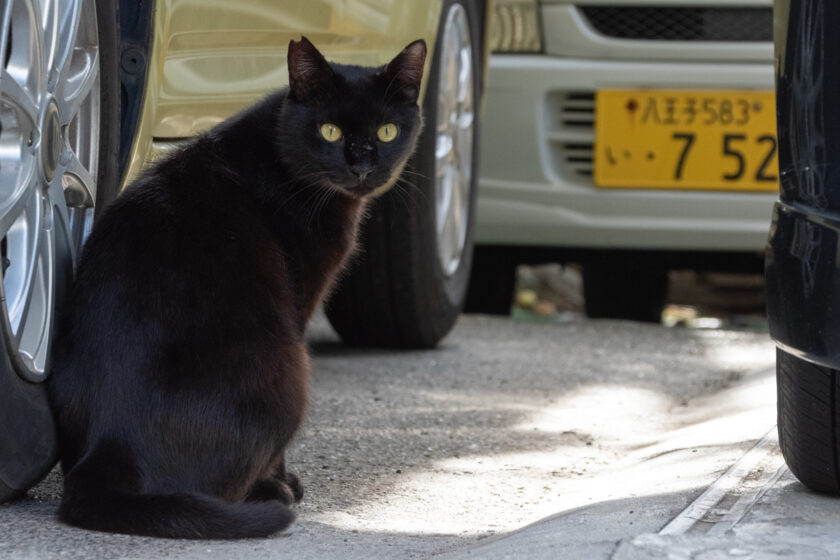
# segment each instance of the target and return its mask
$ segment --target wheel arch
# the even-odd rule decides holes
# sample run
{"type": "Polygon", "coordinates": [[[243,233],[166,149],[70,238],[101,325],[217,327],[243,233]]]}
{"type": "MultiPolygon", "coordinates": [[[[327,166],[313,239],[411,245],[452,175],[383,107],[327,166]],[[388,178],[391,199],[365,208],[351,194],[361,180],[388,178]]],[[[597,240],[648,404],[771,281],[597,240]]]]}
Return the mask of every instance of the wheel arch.
{"type": "Polygon", "coordinates": [[[120,179],[124,178],[128,165],[129,155],[139,124],[146,83],[154,29],[153,23],[155,0],[120,0],[118,7],[119,31],[119,70],[121,105],[120,118],[120,140],[118,162],[120,179]]]}

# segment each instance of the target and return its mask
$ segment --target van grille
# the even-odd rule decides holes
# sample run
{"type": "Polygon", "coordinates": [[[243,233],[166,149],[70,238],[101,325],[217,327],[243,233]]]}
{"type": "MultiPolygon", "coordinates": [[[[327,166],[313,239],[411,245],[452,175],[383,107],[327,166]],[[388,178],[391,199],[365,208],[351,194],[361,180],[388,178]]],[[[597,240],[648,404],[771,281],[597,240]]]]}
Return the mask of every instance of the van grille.
{"type": "Polygon", "coordinates": [[[549,96],[552,118],[547,132],[554,156],[556,169],[560,173],[589,177],[593,176],[593,149],[595,114],[595,97],[593,92],[554,92],[549,96]]]}
{"type": "Polygon", "coordinates": [[[773,21],[772,8],[748,7],[674,7],[606,6],[581,6],[582,13],[596,30],[603,35],[616,38],[640,40],[691,41],[760,42],[770,42],[773,38],[773,21]]]}

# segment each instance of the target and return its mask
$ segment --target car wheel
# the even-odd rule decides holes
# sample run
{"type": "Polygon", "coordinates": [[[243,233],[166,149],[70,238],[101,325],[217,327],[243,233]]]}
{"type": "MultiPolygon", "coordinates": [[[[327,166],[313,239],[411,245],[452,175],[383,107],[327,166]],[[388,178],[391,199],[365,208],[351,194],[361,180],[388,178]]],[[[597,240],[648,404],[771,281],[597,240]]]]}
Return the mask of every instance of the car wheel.
{"type": "Polygon", "coordinates": [[[94,209],[116,196],[119,107],[117,63],[117,16],[114,3],[107,0],[6,0],[0,15],[0,160],[0,247],[3,279],[0,283],[0,458],[0,501],[22,492],[43,477],[55,463],[57,452],[55,433],[43,383],[48,376],[55,324],[77,257],[94,218],[94,209]]]}
{"type": "Polygon", "coordinates": [[[472,226],[476,193],[478,122],[477,114],[481,83],[482,25],[475,3],[460,0],[444,1],[423,107],[426,125],[415,154],[397,185],[372,203],[369,217],[360,230],[360,253],[326,305],[326,313],[332,325],[347,344],[400,347],[431,347],[438,343],[452,328],[464,303],[472,256],[472,226]]]}
{"type": "Polygon", "coordinates": [[[777,348],[777,403],[779,444],[787,464],[795,476],[804,484],[815,491],[832,494],[840,494],[840,441],[836,438],[840,427],[840,372],[805,361],[777,348]]]}
{"type": "Polygon", "coordinates": [[[514,296],[518,263],[512,251],[499,250],[494,247],[475,246],[472,267],[464,310],[468,313],[480,313],[496,315],[510,315],[514,296]]]}
{"type": "Polygon", "coordinates": [[[585,311],[588,317],[632,320],[646,322],[659,323],[666,303],[668,283],[668,270],[661,266],[632,256],[593,260],[584,264],[582,273],[585,311]]]}

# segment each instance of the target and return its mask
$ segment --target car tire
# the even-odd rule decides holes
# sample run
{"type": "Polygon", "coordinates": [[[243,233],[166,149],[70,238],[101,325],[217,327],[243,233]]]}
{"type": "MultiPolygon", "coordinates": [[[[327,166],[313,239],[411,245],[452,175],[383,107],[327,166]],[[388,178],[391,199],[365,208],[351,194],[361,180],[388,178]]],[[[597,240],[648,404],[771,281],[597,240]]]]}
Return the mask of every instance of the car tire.
{"type": "Polygon", "coordinates": [[[372,202],[367,219],[360,229],[360,251],[325,306],[327,317],[344,342],[352,345],[412,348],[432,348],[450,331],[463,307],[472,259],[472,236],[476,189],[479,127],[477,115],[482,79],[482,21],[476,3],[463,0],[446,0],[443,6],[423,107],[426,125],[418,143],[418,148],[397,185],[372,202]],[[461,87],[442,75],[443,63],[456,61],[468,49],[473,78],[462,92],[471,97],[468,102],[451,104],[449,116],[456,117],[454,124],[447,118],[441,123],[439,96],[450,101],[457,95],[441,96],[441,88],[461,87]],[[453,140],[453,148],[444,155],[435,152],[441,133],[453,140]],[[439,172],[454,181],[436,181],[439,172]]]}
{"type": "Polygon", "coordinates": [[[30,45],[43,45],[15,38],[26,37],[34,22],[42,20],[23,2],[13,2],[8,27],[0,30],[7,39],[0,61],[4,74],[0,95],[7,109],[3,116],[4,146],[15,147],[1,164],[20,173],[0,177],[5,182],[0,185],[16,202],[7,204],[3,223],[16,223],[20,216],[36,216],[31,236],[36,237],[31,260],[26,241],[15,250],[16,241],[8,229],[2,233],[3,271],[2,291],[5,298],[0,312],[0,502],[21,494],[44,477],[56,463],[58,452],[57,437],[43,382],[49,373],[49,357],[56,321],[82,244],[97,211],[116,196],[119,182],[118,163],[120,102],[118,64],[118,23],[116,3],[109,0],[81,0],[57,3],[58,8],[44,25],[55,25],[54,67],[39,62],[30,64],[28,74],[14,73],[33,57],[30,45]],[[9,309],[16,309],[14,297],[19,284],[14,278],[14,266],[23,269],[29,261],[38,267],[30,276],[50,274],[39,297],[34,287],[20,288],[20,295],[30,301],[18,317],[9,309]],[[24,345],[30,324],[42,328],[35,357],[29,360],[24,345]],[[35,214],[29,215],[31,198],[37,201],[35,214]],[[57,70],[60,61],[65,61],[66,74],[57,70]],[[27,75],[25,88],[20,86],[22,76],[27,75]],[[42,71],[43,79],[31,77],[42,71]]]}
{"type": "Polygon", "coordinates": [[[642,259],[629,256],[591,261],[583,265],[583,290],[586,315],[591,318],[620,319],[654,323],[660,323],[667,297],[668,281],[668,270],[660,265],[646,262],[642,259]]]}
{"type": "Polygon", "coordinates": [[[505,316],[510,315],[515,291],[518,262],[510,251],[498,250],[493,247],[475,246],[469,284],[464,311],[468,313],[479,313],[505,316]]]}
{"type": "Polygon", "coordinates": [[[840,494],[840,442],[837,437],[840,432],[840,372],[802,360],[782,350],[777,348],[777,404],[779,445],[789,468],[802,483],[814,491],[830,494],[840,494]]]}

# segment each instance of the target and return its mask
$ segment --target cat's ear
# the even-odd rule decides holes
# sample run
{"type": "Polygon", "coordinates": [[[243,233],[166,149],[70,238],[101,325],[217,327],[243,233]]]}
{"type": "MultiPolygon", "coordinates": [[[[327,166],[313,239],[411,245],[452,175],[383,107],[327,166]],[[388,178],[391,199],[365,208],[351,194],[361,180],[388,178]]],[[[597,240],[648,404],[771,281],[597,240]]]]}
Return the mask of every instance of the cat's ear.
{"type": "Polygon", "coordinates": [[[291,40],[289,45],[287,58],[289,74],[289,84],[291,96],[298,101],[315,101],[329,95],[333,86],[333,70],[323,56],[306,37],[302,36],[300,41],[291,40]]]}
{"type": "Polygon", "coordinates": [[[425,40],[419,39],[409,44],[387,65],[385,73],[389,81],[389,88],[398,87],[400,92],[412,103],[416,103],[420,89],[427,50],[425,40]]]}

